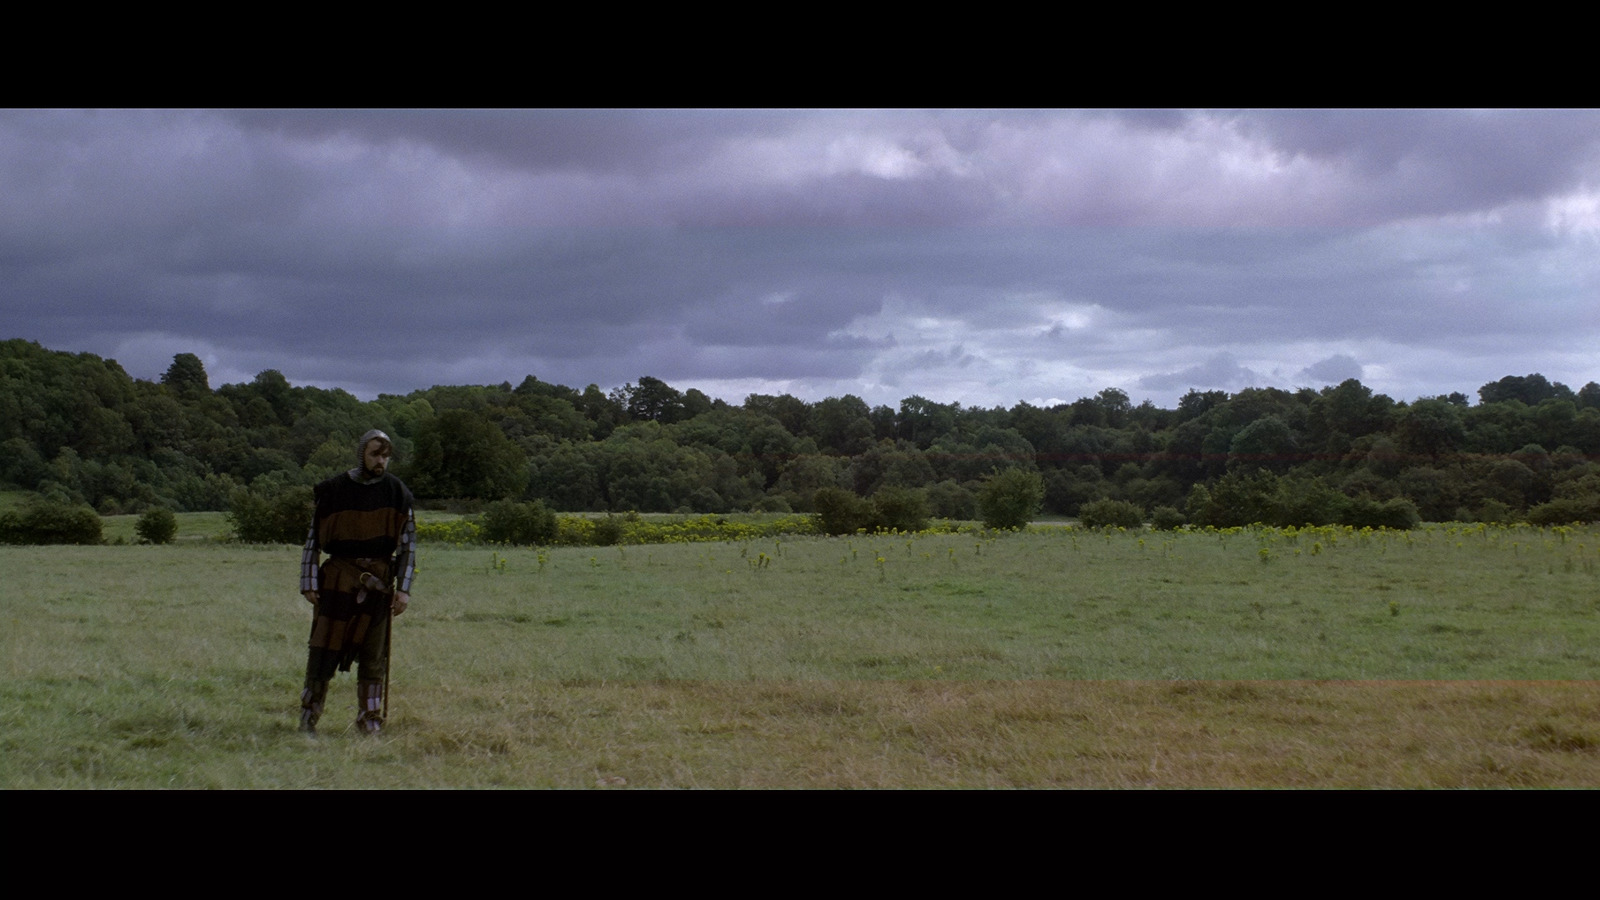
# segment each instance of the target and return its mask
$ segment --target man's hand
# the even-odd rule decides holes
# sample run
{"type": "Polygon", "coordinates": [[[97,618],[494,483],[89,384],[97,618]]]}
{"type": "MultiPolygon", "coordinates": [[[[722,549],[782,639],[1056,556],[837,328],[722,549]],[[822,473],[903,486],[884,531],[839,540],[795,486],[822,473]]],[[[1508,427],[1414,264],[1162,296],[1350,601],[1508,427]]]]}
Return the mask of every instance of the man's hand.
{"type": "Polygon", "coordinates": [[[319,591],[304,591],[303,595],[308,602],[314,606],[319,602],[319,591]]]}
{"type": "Polygon", "coordinates": [[[401,591],[396,591],[393,595],[391,607],[393,616],[399,616],[405,611],[409,603],[409,596],[407,592],[401,591]]]}

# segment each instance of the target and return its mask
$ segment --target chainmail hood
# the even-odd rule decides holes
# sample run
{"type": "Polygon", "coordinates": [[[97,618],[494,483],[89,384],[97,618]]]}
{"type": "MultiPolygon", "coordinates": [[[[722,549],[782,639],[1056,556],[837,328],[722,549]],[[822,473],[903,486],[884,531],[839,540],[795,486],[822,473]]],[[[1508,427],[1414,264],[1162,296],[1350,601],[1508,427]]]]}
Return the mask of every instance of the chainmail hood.
{"type": "Polygon", "coordinates": [[[363,434],[362,439],[355,441],[355,469],[366,469],[366,446],[375,440],[380,440],[391,447],[395,445],[394,440],[389,440],[389,436],[375,428],[363,434]]]}

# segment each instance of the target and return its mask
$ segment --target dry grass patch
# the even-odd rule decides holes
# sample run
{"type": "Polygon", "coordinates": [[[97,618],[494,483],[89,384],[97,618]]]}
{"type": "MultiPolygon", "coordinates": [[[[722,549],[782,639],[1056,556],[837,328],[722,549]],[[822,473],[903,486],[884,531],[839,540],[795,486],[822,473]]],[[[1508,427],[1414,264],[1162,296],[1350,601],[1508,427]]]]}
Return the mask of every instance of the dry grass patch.
{"type": "Polygon", "coordinates": [[[1592,588],[1600,563],[1600,531],[1472,528],[1405,533],[1049,534],[852,538],[626,548],[493,551],[424,547],[414,608],[397,624],[391,726],[378,741],[354,736],[352,678],[337,682],[319,739],[294,732],[309,609],[295,592],[299,549],[193,543],[171,547],[0,548],[0,787],[36,787],[1406,787],[1600,786],[1600,608],[1592,588]]]}
{"type": "Polygon", "coordinates": [[[769,683],[720,681],[561,686],[541,684],[499,699],[497,724],[485,725],[480,706],[470,703],[399,718],[387,739],[402,756],[417,752],[442,760],[450,772],[469,762],[476,773],[466,784],[510,784],[567,787],[694,788],[1071,787],[1082,788],[1220,787],[1600,787],[1600,685],[1593,682],[1453,682],[845,681],[769,683]]]}

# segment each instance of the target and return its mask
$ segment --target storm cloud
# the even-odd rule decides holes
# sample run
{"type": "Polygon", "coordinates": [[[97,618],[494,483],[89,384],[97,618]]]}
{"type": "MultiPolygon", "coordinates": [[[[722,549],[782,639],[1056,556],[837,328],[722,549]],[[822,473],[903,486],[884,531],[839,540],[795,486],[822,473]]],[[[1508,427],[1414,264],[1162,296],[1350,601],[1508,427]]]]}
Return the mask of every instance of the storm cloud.
{"type": "Polygon", "coordinates": [[[794,393],[809,400],[848,393],[889,405],[910,394],[973,406],[1065,402],[1112,386],[1169,407],[1188,389],[1319,386],[1354,377],[1401,400],[1462,390],[1530,371],[1577,386],[1597,377],[1591,349],[1600,335],[1600,113],[1556,111],[470,111],[12,111],[0,115],[0,335],[115,358],[136,377],[157,378],[178,352],[199,354],[217,385],[278,368],[294,383],[344,388],[365,397],[444,384],[544,381],[609,388],[648,375],[739,403],[747,393],[794,393]]]}

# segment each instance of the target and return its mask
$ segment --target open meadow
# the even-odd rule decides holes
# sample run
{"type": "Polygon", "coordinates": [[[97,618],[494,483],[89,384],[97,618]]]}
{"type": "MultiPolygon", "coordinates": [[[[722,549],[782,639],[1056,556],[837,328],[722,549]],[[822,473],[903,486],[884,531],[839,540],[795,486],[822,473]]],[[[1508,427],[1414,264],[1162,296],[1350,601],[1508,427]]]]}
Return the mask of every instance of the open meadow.
{"type": "Polygon", "coordinates": [[[413,606],[396,624],[390,721],[379,739],[354,734],[354,674],[340,674],[317,738],[295,732],[309,610],[296,591],[299,547],[227,544],[195,537],[166,546],[0,547],[0,786],[15,788],[597,787],[1436,787],[1600,785],[1600,529],[1436,525],[1405,533],[1337,529],[1100,533],[1052,525],[1016,535],[935,534],[546,549],[423,545],[413,606]]]}

